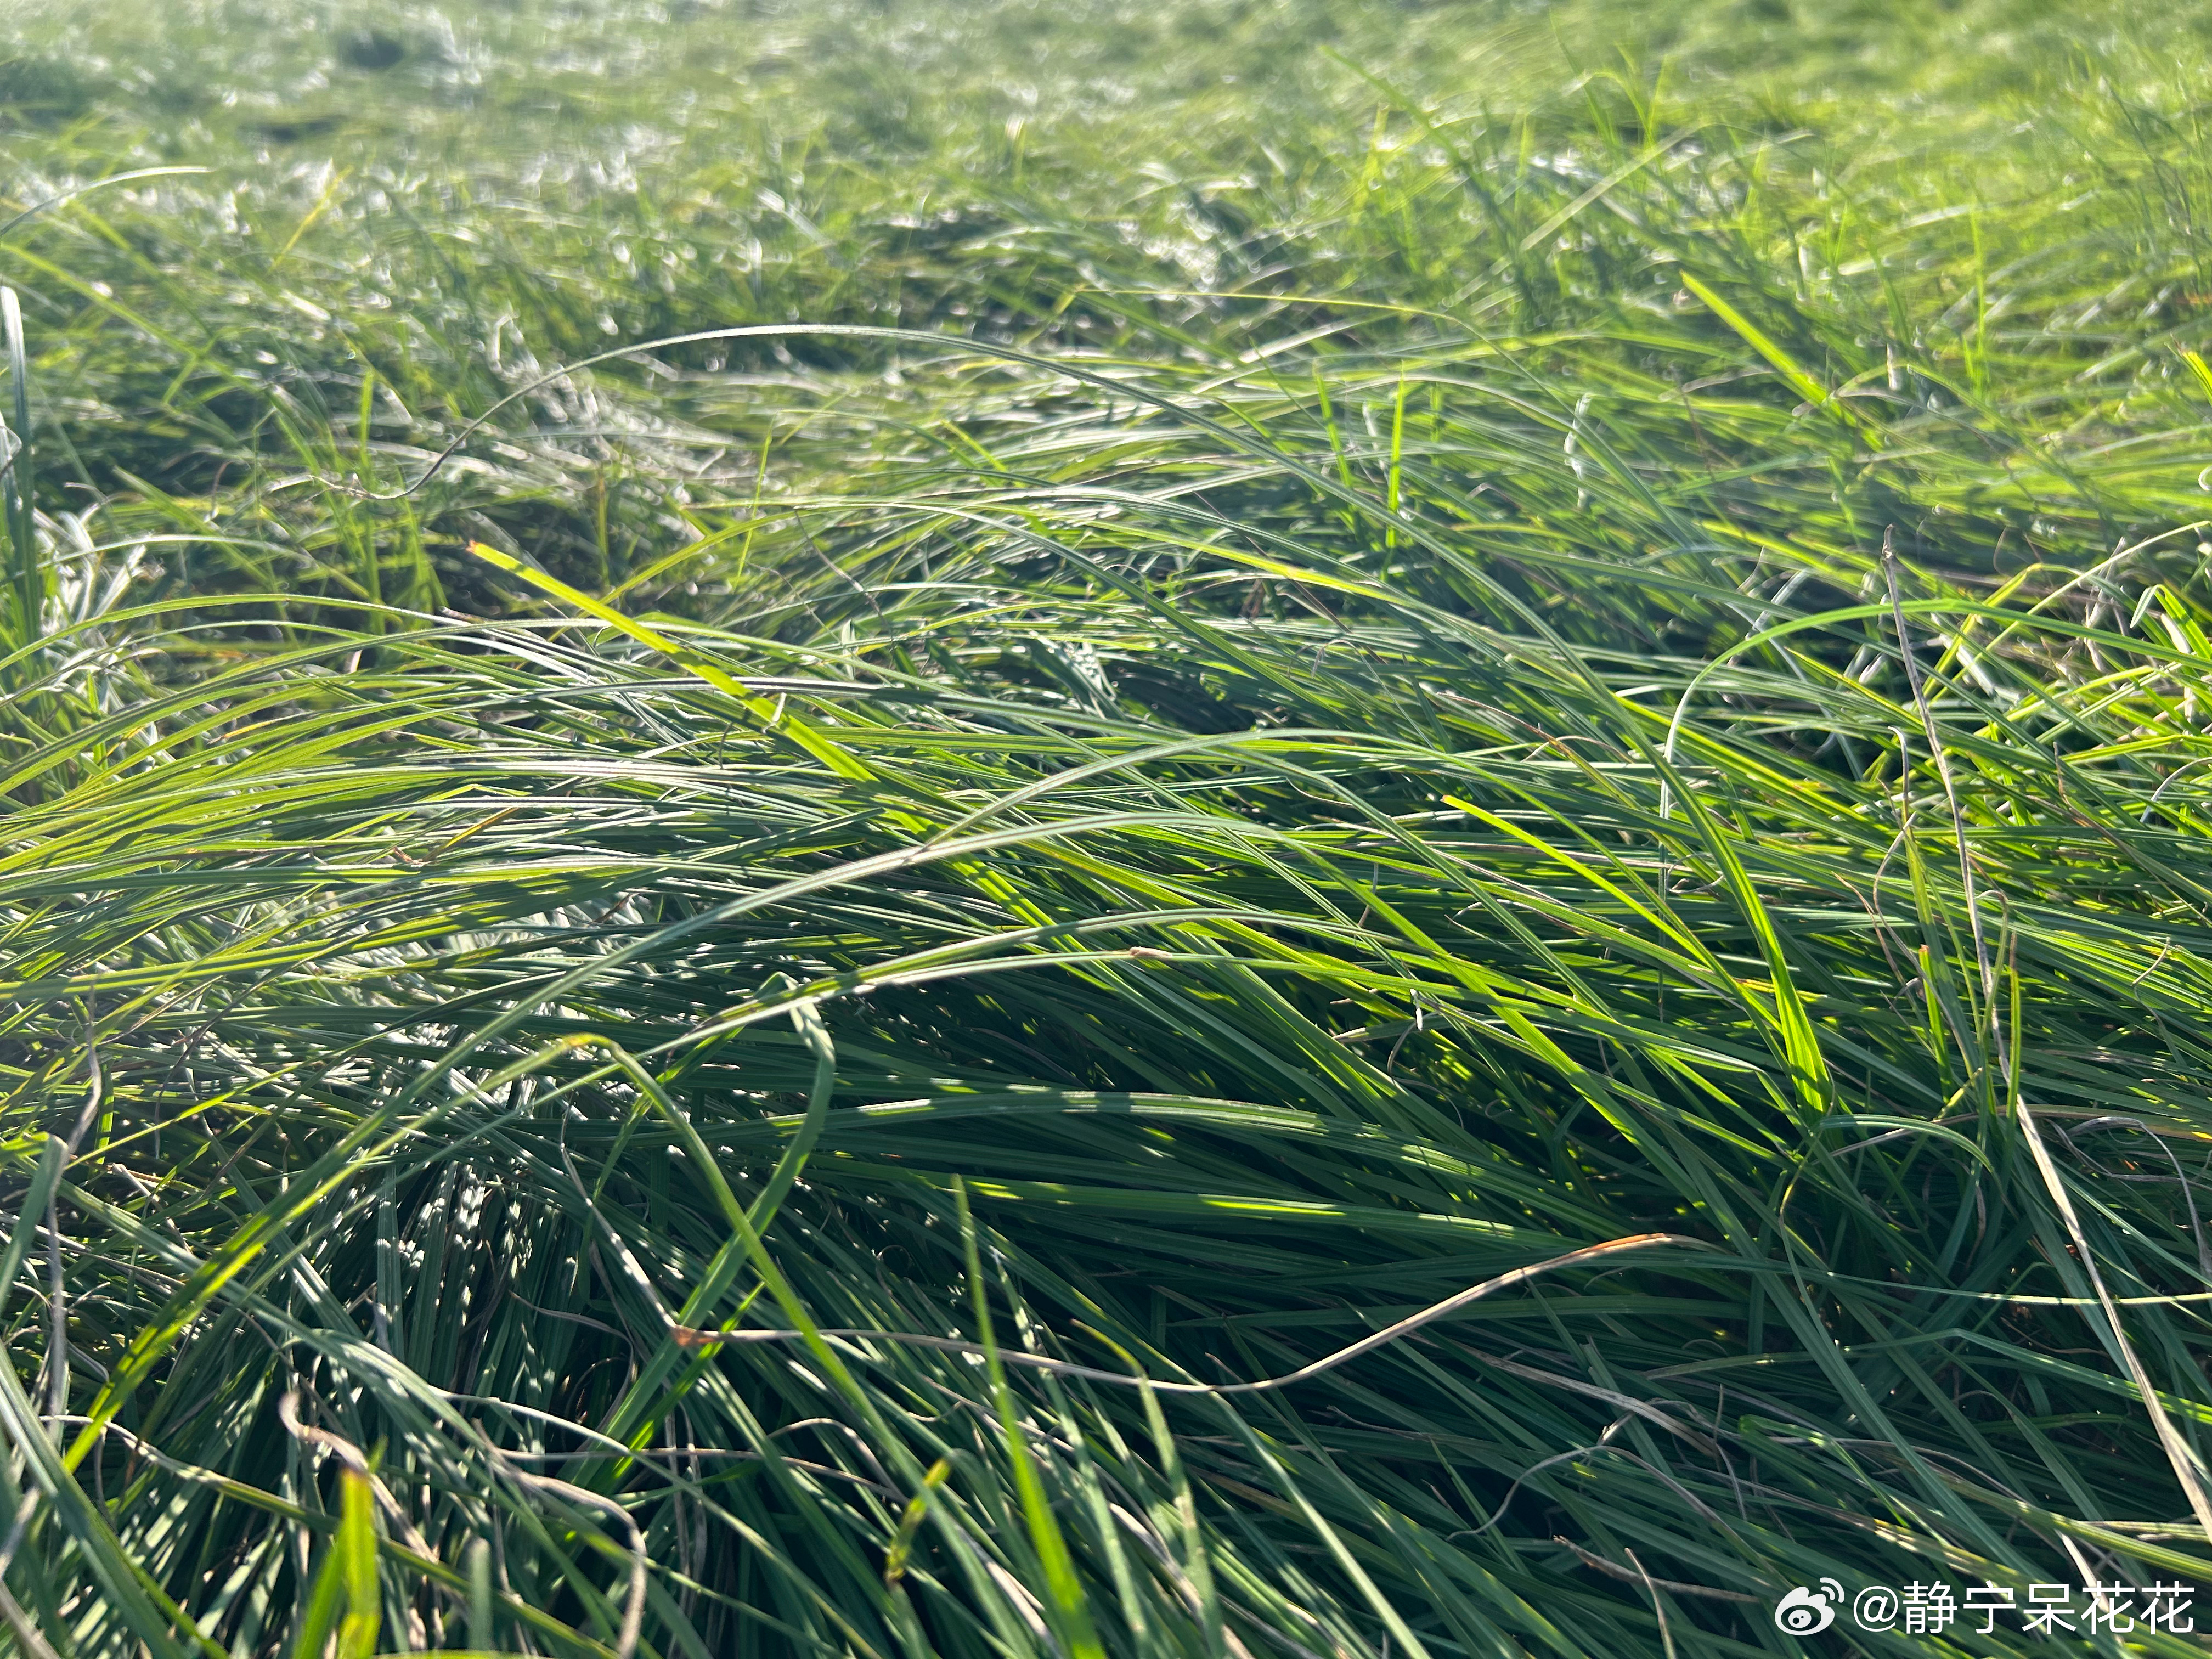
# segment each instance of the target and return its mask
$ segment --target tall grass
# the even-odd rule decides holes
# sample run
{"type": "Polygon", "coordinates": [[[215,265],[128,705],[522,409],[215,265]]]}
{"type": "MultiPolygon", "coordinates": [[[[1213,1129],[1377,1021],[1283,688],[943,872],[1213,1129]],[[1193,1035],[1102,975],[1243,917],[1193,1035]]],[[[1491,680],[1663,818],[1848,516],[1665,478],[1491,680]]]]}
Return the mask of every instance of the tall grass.
{"type": "MultiPolygon", "coordinates": [[[[1771,63],[1722,20],[1662,19],[1675,70],[1589,69],[1588,40],[1427,12],[1393,46],[1322,8],[1242,14],[1181,46],[1174,96],[1042,113],[1025,137],[934,58],[907,142],[841,104],[812,131],[754,74],[647,165],[616,167],[611,131],[684,84],[602,79],[567,179],[459,149],[430,90],[526,119],[526,76],[461,76],[490,13],[431,52],[406,15],[327,46],[331,86],[416,74],[348,112],[278,62],[240,102],[116,115],[87,69],[75,118],[24,118],[25,207],[129,165],[210,167],[68,197],[0,236],[22,312],[3,713],[6,1437],[0,1612],[24,1653],[738,1655],[1711,1655],[1800,1650],[1771,1610],[1798,1583],[2209,1582],[2204,1193],[2211,958],[2203,356],[2193,16],[2100,36],[1995,9],[1807,35],[1771,63]],[[231,145],[310,146],[358,118],[360,153],[294,175],[231,145]],[[1272,31],[1336,46],[1248,93],[1272,31]]],[[[1149,26],[1101,8],[1045,34],[1085,66],[1162,58],[1149,26]]],[[[896,9],[803,74],[858,85],[938,24],[896,9]]],[[[1869,1653],[2008,1654],[2048,1644],[1965,1624],[1943,1635],[1822,1637],[1869,1653]]],[[[1022,42],[1013,7],[941,33],[1022,42]]],[[[678,38],[757,49],[714,13],[678,38]]],[[[542,46],[547,87],[595,26],[542,46]]],[[[2124,1651],[2194,1653],[2190,1638],[2138,1630],[2124,1651]]]]}

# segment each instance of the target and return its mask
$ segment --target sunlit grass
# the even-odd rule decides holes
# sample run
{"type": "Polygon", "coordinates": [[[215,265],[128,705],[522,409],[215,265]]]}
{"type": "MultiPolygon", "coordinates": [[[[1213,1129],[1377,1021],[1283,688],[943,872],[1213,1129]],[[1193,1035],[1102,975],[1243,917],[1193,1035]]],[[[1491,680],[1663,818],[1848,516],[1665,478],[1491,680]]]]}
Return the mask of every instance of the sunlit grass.
{"type": "MultiPolygon", "coordinates": [[[[24,323],[7,381],[33,509],[9,517],[4,718],[5,1425],[17,1510],[0,1609],[25,1653],[738,1655],[1726,1655],[1794,1650],[1772,1608],[1796,1584],[2208,1582],[2203,1232],[2212,961],[2204,240],[2195,17],[2042,19],[1996,6],[1787,28],[1741,10],[1656,19],[1329,8],[729,13],[390,12],[248,49],[248,8],[181,8],[136,45],[68,10],[27,13],[1,86],[24,219],[0,236],[24,323]]],[[[2036,1651],[1968,1620],[1945,1635],[1816,1638],[1898,1654],[2036,1651]]]]}

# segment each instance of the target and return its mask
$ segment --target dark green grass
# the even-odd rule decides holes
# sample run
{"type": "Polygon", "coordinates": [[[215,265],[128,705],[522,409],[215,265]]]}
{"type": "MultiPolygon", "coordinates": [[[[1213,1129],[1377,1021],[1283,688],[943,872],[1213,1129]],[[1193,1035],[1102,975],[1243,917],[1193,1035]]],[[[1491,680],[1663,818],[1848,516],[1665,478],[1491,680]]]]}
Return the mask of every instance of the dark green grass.
{"type": "MultiPolygon", "coordinates": [[[[246,8],[177,9],[142,40],[68,11],[26,15],[5,102],[25,206],[129,167],[206,167],[76,195],[0,234],[0,277],[22,296],[32,511],[15,519],[0,697],[8,1337],[0,1398],[22,1520],[3,1569],[12,1641],[27,1653],[724,1655],[1702,1656],[1801,1651],[1771,1614],[1794,1584],[2204,1582],[2211,957],[2205,314],[2198,15],[2050,16],[1993,4],[1911,19],[1301,8],[1178,11],[392,12],[264,38],[246,8]],[[1395,1328],[1464,1291],[1567,1256],[1427,1324],[1395,1328]]],[[[1829,1632],[1804,1650],[1987,1656],[2054,1646],[1967,1620],[1946,1636],[1829,1632]]],[[[2187,1654],[2191,1638],[2142,1630],[2077,1650],[2187,1654]]]]}

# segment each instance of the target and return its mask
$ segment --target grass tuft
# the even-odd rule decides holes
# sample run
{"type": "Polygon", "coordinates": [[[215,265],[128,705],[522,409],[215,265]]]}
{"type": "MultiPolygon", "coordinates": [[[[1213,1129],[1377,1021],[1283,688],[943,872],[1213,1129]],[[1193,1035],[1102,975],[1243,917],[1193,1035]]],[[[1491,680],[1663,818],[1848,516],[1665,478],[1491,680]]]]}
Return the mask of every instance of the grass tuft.
{"type": "MultiPolygon", "coordinates": [[[[1506,8],[944,6],[373,8],[334,32],[245,0],[190,0],[129,33],[81,8],[31,5],[0,26],[9,609],[0,677],[0,1213],[2,1617],[27,1655],[1140,1656],[1722,1656],[1797,1650],[1773,1612],[1793,1586],[1901,1584],[2209,1583],[2206,1172],[2212,1165],[2212,629],[2201,18],[1974,1],[1917,16],[1562,5],[1538,29],[1506,8]]],[[[1868,1653],[2025,1654],[2038,1638],[1966,1623],[1932,1634],[1838,1633],[1868,1653]]],[[[2128,1651],[2194,1654],[2191,1637],[2138,1624],[2128,1651]]]]}

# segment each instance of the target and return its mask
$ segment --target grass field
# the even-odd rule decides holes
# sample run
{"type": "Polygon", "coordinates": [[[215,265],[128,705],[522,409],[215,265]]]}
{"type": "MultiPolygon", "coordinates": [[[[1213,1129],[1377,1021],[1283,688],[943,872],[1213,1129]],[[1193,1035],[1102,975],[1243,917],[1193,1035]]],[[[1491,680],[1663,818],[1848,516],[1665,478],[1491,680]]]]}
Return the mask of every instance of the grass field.
{"type": "Polygon", "coordinates": [[[0,412],[11,435],[0,574],[0,1614],[21,1655],[1236,1659],[2202,1653],[2151,1587],[2212,1583],[2212,9],[1966,0],[1950,7],[932,0],[507,0],[431,7],[185,0],[155,10],[27,0],[0,19],[0,412]],[[2018,1611],[1923,1628],[1783,1630],[1782,1598],[1822,1582],[2001,1593],[2018,1611]],[[2073,1622],[2033,1632],[2031,1591],[2057,1583],[2073,1622]]]}

